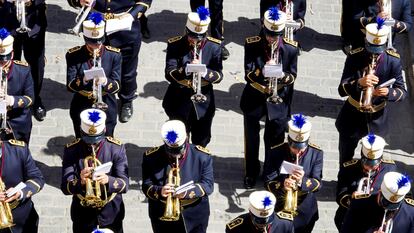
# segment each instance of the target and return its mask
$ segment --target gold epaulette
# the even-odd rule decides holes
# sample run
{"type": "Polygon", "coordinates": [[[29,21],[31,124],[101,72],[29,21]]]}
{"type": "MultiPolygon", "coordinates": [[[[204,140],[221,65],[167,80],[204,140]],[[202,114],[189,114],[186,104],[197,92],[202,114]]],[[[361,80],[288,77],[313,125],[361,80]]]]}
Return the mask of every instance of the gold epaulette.
{"type": "Polygon", "coordinates": [[[284,42],[291,45],[295,47],[298,47],[298,42],[293,40],[289,40],[288,38],[283,38],[284,42]]]}
{"type": "Polygon", "coordinates": [[[196,145],[196,149],[198,149],[198,150],[207,154],[211,154],[211,152],[206,148],[199,145],[196,145]]]}
{"type": "Polygon", "coordinates": [[[309,146],[316,149],[321,150],[322,150],[321,147],[315,144],[311,143],[309,143],[309,146]]]}
{"type": "Polygon", "coordinates": [[[77,51],[81,49],[81,46],[78,46],[74,47],[68,50],[68,52],[69,54],[77,51]]]}
{"type": "Polygon", "coordinates": [[[105,46],[105,47],[107,50],[119,53],[121,50],[118,48],[117,48],[110,46],[105,46]]]}
{"type": "Polygon", "coordinates": [[[276,145],[270,147],[272,148],[270,149],[274,149],[281,146],[285,144],[285,142],[283,142],[276,145]]]}
{"type": "Polygon", "coordinates": [[[381,162],[389,164],[395,164],[394,160],[390,159],[382,159],[381,162]]]}
{"type": "Polygon", "coordinates": [[[27,62],[18,60],[13,60],[14,63],[20,65],[25,66],[29,66],[27,62]]]}
{"type": "Polygon", "coordinates": [[[66,148],[68,148],[78,143],[79,141],[80,143],[80,138],[78,138],[73,141],[73,142],[66,144],[66,148]]]}
{"type": "Polygon", "coordinates": [[[359,48],[354,49],[349,52],[350,55],[353,55],[361,52],[365,50],[364,49],[363,47],[359,47],[359,48]]]}
{"type": "Polygon", "coordinates": [[[293,221],[293,216],[292,214],[281,211],[280,211],[276,213],[278,214],[277,215],[279,218],[291,221],[293,221]]]}
{"type": "Polygon", "coordinates": [[[230,230],[242,224],[244,220],[244,219],[239,217],[237,218],[236,218],[231,221],[227,224],[228,229],[230,229],[230,230]]]}
{"type": "Polygon", "coordinates": [[[168,38],[168,43],[173,43],[180,40],[182,37],[183,36],[175,36],[177,37],[173,37],[169,39],[168,38]]]}
{"type": "Polygon", "coordinates": [[[261,37],[257,36],[252,36],[254,37],[250,37],[246,38],[246,43],[250,44],[251,43],[255,43],[260,41],[261,39],[261,37]]]}
{"type": "Polygon", "coordinates": [[[354,159],[343,163],[343,166],[346,167],[353,165],[354,165],[360,160],[356,159],[354,159]]]}
{"type": "Polygon", "coordinates": [[[20,146],[24,147],[25,146],[25,142],[24,141],[14,140],[16,139],[11,139],[10,138],[9,143],[16,146],[20,146]]]}
{"type": "Polygon", "coordinates": [[[391,49],[387,49],[386,52],[390,55],[397,58],[400,58],[400,54],[399,54],[393,50],[391,49]]]}
{"type": "Polygon", "coordinates": [[[208,40],[218,44],[221,44],[223,42],[221,40],[211,37],[207,37],[208,40]]]}
{"type": "Polygon", "coordinates": [[[146,156],[150,155],[155,152],[159,150],[160,147],[158,146],[159,147],[154,147],[150,149],[148,149],[145,153],[146,156]]]}
{"type": "Polygon", "coordinates": [[[414,206],[414,200],[410,198],[405,198],[406,203],[412,206],[414,206]]]}
{"type": "Polygon", "coordinates": [[[106,137],[108,141],[113,143],[117,145],[121,145],[121,143],[122,145],[121,140],[108,136],[109,137],[106,137]]]}

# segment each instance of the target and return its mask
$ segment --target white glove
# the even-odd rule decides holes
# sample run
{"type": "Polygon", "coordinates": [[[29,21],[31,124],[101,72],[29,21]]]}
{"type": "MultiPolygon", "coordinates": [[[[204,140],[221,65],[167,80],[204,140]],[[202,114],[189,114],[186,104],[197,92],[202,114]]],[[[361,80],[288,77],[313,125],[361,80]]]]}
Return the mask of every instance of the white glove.
{"type": "Polygon", "coordinates": [[[96,84],[98,85],[105,86],[107,83],[107,78],[105,77],[101,77],[97,79],[96,84]]]}
{"type": "Polygon", "coordinates": [[[13,106],[14,104],[15,99],[14,98],[13,96],[6,95],[6,100],[7,106],[13,106]]]}

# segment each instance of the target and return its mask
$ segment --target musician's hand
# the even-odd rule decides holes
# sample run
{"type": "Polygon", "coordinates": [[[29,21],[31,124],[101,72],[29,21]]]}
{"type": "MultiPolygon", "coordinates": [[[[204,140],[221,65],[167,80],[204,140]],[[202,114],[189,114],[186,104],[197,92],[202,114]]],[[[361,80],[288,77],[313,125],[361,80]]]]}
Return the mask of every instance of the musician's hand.
{"type": "MultiPolygon", "coordinates": [[[[7,202],[5,203],[11,202],[20,198],[21,192],[19,191],[17,192],[13,195],[14,196],[8,197],[6,196],[5,202],[7,202]]],[[[12,191],[13,189],[14,188],[10,188],[5,192],[7,193],[12,191]]]]}
{"type": "Polygon", "coordinates": [[[93,5],[95,0],[80,0],[80,5],[83,6],[89,6],[93,5]]]}
{"type": "Polygon", "coordinates": [[[284,181],[284,188],[286,191],[291,190],[295,187],[296,183],[296,181],[291,178],[286,178],[284,181]]]}
{"type": "Polygon", "coordinates": [[[14,105],[14,101],[15,101],[14,97],[9,95],[6,95],[6,100],[7,106],[13,106],[14,105]]]}
{"type": "Polygon", "coordinates": [[[300,169],[297,169],[293,171],[292,175],[292,179],[296,181],[298,183],[300,183],[302,181],[304,174],[304,170],[300,169]]]}
{"type": "Polygon", "coordinates": [[[86,180],[88,177],[89,179],[92,173],[93,168],[89,167],[87,167],[80,171],[81,184],[84,185],[86,184],[86,180]]]}
{"type": "Polygon", "coordinates": [[[4,202],[6,200],[7,196],[6,192],[0,192],[0,202],[4,202]]]}
{"type": "Polygon", "coordinates": [[[389,92],[389,91],[388,87],[382,87],[384,88],[379,88],[374,90],[373,95],[374,96],[379,96],[377,97],[382,96],[387,97],[389,92]]]}
{"type": "Polygon", "coordinates": [[[174,197],[177,197],[179,199],[183,199],[186,195],[187,191],[184,192],[177,195],[174,195],[174,197]]]}
{"type": "Polygon", "coordinates": [[[358,80],[358,84],[363,87],[371,87],[377,84],[379,80],[378,77],[372,74],[367,74],[367,75],[359,79],[358,80]]]}
{"type": "Polygon", "coordinates": [[[385,232],[380,229],[377,229],[379,230],[372,232],[375,233],[383,233],[385,232]]]}
{"type": "Polygon", "coordinates": [[[294,82],[294,78],[291,74],[285,73],[285,76],[281,79],[281,83],[283,84],[287,84],[288,85],[293,83],[294,82]]]}
{"type": "Polygon", "coordinates": [[[377,17],[385,19],[388,19],[389,18],[389,14],[383,11],[379,13],[378,12],[377,17]]]}
{"type": "Polygon", "coordinates": [[[170,193],[174,193],[175,189],[174,191],[174,186],[171,184],[166,184],[166,185],[162,187],[161,194],[164,198],[168,196],[170,193]]]}
{"type": "Polygon", "coordinates": [[[102,77],[98,78],[98,79],[96,83],[96,85],[98,85],[105,86],[107,83],[107,78],[105,77],[102,77]]]}
{"type": "Polygon", "coordinates": [[[200,64],[200,61],[197,59],[193,59],[191,62],[191,64],[200,64]]]}
{"type": "Polygon", "coordinates": [[[109,179],[108,175],[104,174],[97,174],[94,180],[99,182],[100,184],[104,185],[108,183],[109,179]]]}
{"type": "Polygon", "coordinates": [[[268,65],[276,65],[276,64],[275,60],[272,59],[268,61],[265,63],[268,65]]]}

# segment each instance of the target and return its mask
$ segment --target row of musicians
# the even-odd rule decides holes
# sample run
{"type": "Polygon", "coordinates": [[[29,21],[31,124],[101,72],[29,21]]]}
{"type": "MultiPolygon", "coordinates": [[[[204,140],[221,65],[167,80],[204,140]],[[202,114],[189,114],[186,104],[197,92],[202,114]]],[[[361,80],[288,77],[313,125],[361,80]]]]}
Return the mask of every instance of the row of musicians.
{"type": "MultiPolygon", "coordinates": [[[[164,232],[172,229],[176,232],[206,232],[210,213],[208,197],[213,191],[214,178],[213,173],[213,159],[208,150],[198,145],[190,144],[184,124],[176,119],[162,124],[161,135],[165,145],[152,148],[145,152],[142,163],[143,191],[148,198],[149,215],[154,232],[164,232]],[[174,221],[164,221],[162,217],[170,218],[167,198],[175,198],[178,202],[174,221]],[[179,193],[175,193],[182,185],[190,182],[194,185],[179,193]]],[[[323,151],[309,142],[311,127],[311,123],[300,114],[293,116],[288,125],[289,129],[287,142],[274,146],[265,160],[265,187],[273,194],[265,193],[254,195],[250,198],[250,214],[240,216],[227,225],[227,232],[280,232],[281,228],[288,232],[311,232],[319,216],[315,194],[322,186],[323,151]],[[283,173],[281,167],[286,168],[286,161],[300,166],[283,173]],[[290,191],[294,193],[293,199],[287,198],[290,191]]],[[[63,157],[61,190],[67,195],[73,195],[71,213],[73,224],[73,232],[91,232],[98,228],[103,232],[123,232],[122,222],[125,212],[122,196],[129,187],[128,166],[125,148],[119,140],[105,136],[106,113],[97,109],[87,109],[80,113],[81,123],[81,137],[66,146],[63,157]],[[98,172],[97,165],[106,165],[112,163],[106,172],[98,172]]],[[[381,219],[384,225],[393,228],[392,232],[412,232],[414,200],[405,197],[411,187],[409,178],[397,172],[393,161],[383,159],[384,140],[380,136],[368,135],[362,139],[362,151],[360,160],[352,160],[345,163],[338,176],[337,200],[340,206],[335,217],[335,221],[342,232],[365,232],[370,229],[378,232],[382,231],[381,219]]],[[[1,176],[4,184],[0,193],[1,205],[9,205],[15,226],[5,225],[15,232],[37,232],[38,217],[30,197],[41,190],[44,184],[43,176],[35,164],[25,143],[17,140],[2,141],[2,164],[1,176]],[[21,181],[26,185],[12,195],[8,195],[21,181]]]]}

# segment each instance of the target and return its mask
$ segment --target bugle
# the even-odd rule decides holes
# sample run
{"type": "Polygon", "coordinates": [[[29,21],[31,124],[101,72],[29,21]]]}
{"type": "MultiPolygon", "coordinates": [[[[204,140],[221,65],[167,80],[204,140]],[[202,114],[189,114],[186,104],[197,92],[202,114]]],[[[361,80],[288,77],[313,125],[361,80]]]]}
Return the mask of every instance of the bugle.
{"type": "Polygon", "coordinates": [[[20,33],[25,33],[30,31],[31,29],[27,27],[26,22],[26,5],[25,7],[26,0],[16,0],[15,5],[16,3],[16,14],[17,18],[20,22],[20,27],[15,30],[20,33]]]}
{"type": "MultiPolygon", "coordinates": [[[[361,93],[359,105],[362,112],[371,112],[373,111],[372,100],[374,90],[374,86],[369,86],[371,87],[365,87],[361,93]]],[[[368,66],[368,72],[366,73],[365,71],[364,76],[368,73],[369,74],[374,75],[377,64],[376,65],[378,55],[374,54],[373,54],[371,58],[371,62],[368,66]]]]}
{"type": "MultiPolygon", "coordinates": [[[[180,217],[181,211],[181,207],[179,198],[175,197],[174,198],[172,193],[169,193],[166,200],[164,213],[162,217],[160,217],[161,222],[162,221],[178,221],[180,217]]],[[[181,179],[180,176],[179,160],[177,155],[176,160],[176,166],[170,169],[169,173],[168,174],[168,184],[173,185],[175,189],[176,188],[180,186],[181,179]]]]}
{"type": "Polygon", "coordinates": [[[273,103],[275,104],[279,104],[283,102],[283,99],[279,96],[278,95],[278,80],[283,76],[282,65],[281,61],[279,61],[279,50],[276,50],[275,46],[276,48],[277,41],[276,41],[271,44],[271,50],[270,63],[272,64],[266,64],[265,67],[266,72],[265,73],[267,77],[268,81],[268,89],[272,95],[267,98],[267,102],[273,103]],[[277,72],[272,72],[272,71],[276,71],[277,72]]]}
{"type": "MultiPolygon", "coordinates": [[[[96,101],[95,102],[92,107],[95,108],[105,111],[108,109],[108,105],[102,100],[102,86],[99,82],[99,77],[97,77],[93,79],[93,96],[96,101]]],[[[99,49],[95,49],[93,52],[94,55],[93,60],[93,68],[101,68],[101,59],[99,56],[99,49]]]]}
{"type": "MultiPolygon", "coordinates": [[[[285,201],[284,205],[283,212],[289,213],[295,216],[299,213],[297,212],[298,200],[298,185],[296,181],[294,187],[287,190],[286,192],[285,201]]],[[[299,158],[296,154],[296,159],[295,164],[298,165],[299,158]]],[[[291,175],[288,177],[291,178],[291,175]]]]}
{"type": "MultiPolygon", "coordinates": [[[[196,103],[202,103],[206,101],[207,99],[207,97],[201,92],[202,80],[201,73],[199,72],[193,72],[192,85],[193,89],[195,93],[191,96],[191,100],[196,103]]],[[[193,50],[194,56],[194,60],[197,59],[197,54],[198,54],[199,65],[200,64],[202,64],[202,51],[201,47],[200,50],[199,55],[197,52],[197,42],[194,42],[194,52],[193,50]]]]}

